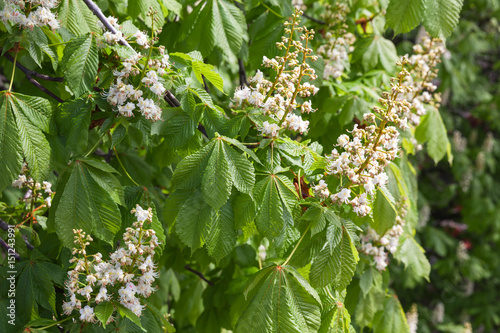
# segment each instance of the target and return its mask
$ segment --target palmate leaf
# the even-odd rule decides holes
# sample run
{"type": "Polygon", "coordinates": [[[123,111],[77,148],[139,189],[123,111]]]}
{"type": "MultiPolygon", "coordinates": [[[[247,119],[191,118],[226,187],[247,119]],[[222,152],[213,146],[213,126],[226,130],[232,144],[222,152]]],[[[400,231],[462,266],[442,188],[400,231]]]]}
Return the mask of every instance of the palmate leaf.
{"type": "Polygon", "coordinates": [[[175,230],[181,241],[186,245],[190,247],[192,251],[202,247],[206,240],[210,223],[213,217],[213,210],[203,199],[201,191],[197,190],[186,200],[176,217],[175,224],[175,230]]]}
{"type": "Polygon", "coordinates": [[[26,159],[32,177],[37,181],[42,181],[49,170],[50,154],[50,147],[48,142],[42,132],[50,133],[49,121],[52,111],[51,105],[46,99],[39,97],[28,96],[20,94],[7,92],[2,92],[0,95],[0,153],[2,157],[0,160],[0,191],[12,182],[20,174],[23,157],[26,159]]]}
{"type": "Polygon", "coordinates": [[[223,93],[223,81],[219,74],[214,71],[214,65],[206,64],[200,61],[194,60],[192,63],[193,72],[200,83],[204,84],[203,77],[211,83],[219,90],[223,93]]]}
{"type": "Polygon", "coordinates": [[[232,176],[230,173],[228,162],[224,153],[224,143],[220,140],[215,140],[216,143],[209,160],[203,176],[201,187],[205,201],[215,209],[219,209],[228,199],[232,188],[232,176]]]}
{"type": "Polygon", "coordinates": [[[63,27],[67,28],[70,32],[76,36],[84,35],[90,32],[97,32],[100,30],[97,25],[97,18],[88,8],[82,0],[61,0],[58,7],[59,9],[58,19],[63,27]]]}
{"type": "MultiPolygon", "coordinates": [[[[423,118],[420,124],[415,131],[415,136],[419,143],[427,143],[426,145],[429,156],[431,156],[436,164],[448,153],[450,155],[450,143],[448,139],[447,132],[441,116],[437,108],[431,108],[423,118]]],[[[449,161],[451,157],[449,155],[449,161]]]]}
{"type": "Polygon", "coordinates": [[[84,95],[76,99],[66,102],[61,105],[61,111],[59,114],[57,119],[60,125],[59,127],[61,134],[67,135],[66,147],[70,148],[76,154],[83,152],[87,145],[88,136],[91,117],[91,112],[95,104],[88,96],[84,95]]]}
{"type": "Polygon", "coordinates": [[[342,220],[342,228],[337,227],[335,232],[341,235],[332,239],[339,239],[337,244],[331,252],[330,246],[327,242],[314,261],[311,267],[310,276],[311,284],[315,287],[324,287],[332,283],[336,290],[344,290],[350,282],[355,272],[357,263],[359,258],[355,243],[357,237],[354,233],[355,227],[350,221],[342,220]]]}
{"type": "Polygon", "coordinates": [[[410,333],[409,327],[406,318],[405,314],[397,297],[395,295],[386,297],[384,302],[383,309],[376,314],[373,323],[373,333],[391,333],[395,332],[406,333],[410,333]]]}
{"type": "MultiPolygon", "coordinates": [[[[53,208],[49,217],[49,221],[55,228],[55,230],[63,244],[68,247],[73,247],[73,229],[83,229],[87,234],[92,234],[105,241],[112,244],[114,235],[120,230],[121,219],[120,211],[115,201],[109,191],[110,187],[103,188],[94,178],[89,170],[91,167],[95,167],[95,164],[87,164],[85,160],[77,160],[65,170],[59,181],[56,194],[53,201],[53,208]]],[[[99,175],[110,178],[116,178],[109,173],[99,175]]],[[[105,182],[109,184],[114,183],[116,184],[117,180],[113,179],[105,182]]]]}
{"type": "Polygon", "coordinates": [[[423,21],[426,10],[426,6],[427,0],[391,0],[387,8],[386,21],[387,25],[393,29],[396,34],[409,32],[410,31],[423,21]]]}
{"type": "Polygon", "coordinates": [[[339,297],[335,298],[331,298],[329,294],[326,301],[323,301],[324,307],[322,314],[321,326],[318,333],[348,333],[355,332],[354,328],[351,325],[351,318],[349,313],[344,304],[345,292],[341,293],[335,293],[339,297]]]}
{"type": "Polygon", "coordinates": [[[64,73],[65,81],[76,96],[78,97],[86,92],[91,91],[97,75],[99,58],[98,53],[95,34],[91,33],[72,39],[65,49],[61,65],[64,73]]]}
{"type": "Polygon", "coordinates": [[[257,201],[258,209],[258,213],[256,217],[256,224],[259,230],[267,237],[272,239],[278,235],[284,226],[283,208],[276,185],[276,181],[274,175],[265,178],[258,183],[256,185],[253,192],[257,201]]]}
{"type": "Polygon", "coordinates": [[[432,37],[446,38],[450,36],[454,28],[457,24],[459,20],[459,16],[463,5],[463,0],[426,0],[427,5],[427,9],[425,13],[424,25],[426,29],[432,37]]]}
{"type": "Polygon", "coordinates": [[[106,324],[109,319],[113,313],[114,311],[114,307],[112,303],[110,302],[100,302],[95,308],[95,314],[98,320],[100,321],[104,328],[106,328],[106,324]]]}
{"type": "Polygon", "coordinates": [[[234,329],[234,333],[253,332],[257,333],[266,332],[294,332],[301,333],[318,331],[320,324],[320,299],[316,292],[305,279],[290,266],[273,266],[261,270],[252,277],[245,291],[245,295],[248,303],[242,313],[234,329]]]}
{"type": "Polygon", "coordinates": [[[191,47],[200,51],[204,57],[208,56],[212,51],[216,47],[226,55],[237,54],[240,50],[245,32],[245,20],[244,16],[240,10],[232,4],[224,0],[208,0],[210,1],[200,3],[188,17],[181,34],[181,40],[186,39],[191,47]],[[192,36],[197,36],[197,38],[192,38],[192,36]]]}
{"type": "Polygon", "coordinates": [[[208,236],[206,242],[208,253],[218,262],[232,251],[236,242],[237,234],[234,225],[234,214],[230,203],[229,201],[221,207],[215,214],[209,227],[208,236]]]}

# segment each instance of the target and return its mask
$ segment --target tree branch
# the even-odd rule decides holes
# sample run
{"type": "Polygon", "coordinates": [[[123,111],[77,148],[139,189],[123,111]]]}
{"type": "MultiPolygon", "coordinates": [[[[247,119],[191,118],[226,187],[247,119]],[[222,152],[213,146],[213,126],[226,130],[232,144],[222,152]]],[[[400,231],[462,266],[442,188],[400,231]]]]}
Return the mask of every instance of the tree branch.
{"type": "Polygon", "coordinates": [[[8,254],[12,255],[12,252],[15,259],[15,260],[20,261],[20,255],[16,252],[0,237],[0,246],[2,246],[8,254]]]}
{"type": "Polygon", "coordinates": [[[238,59],[239,71],[239,76],[240,86],[244,86],[242,85],[248,86],[247,76],[246,73],[242,59],[238,59]]]}
{"type": "MultiPolygon", "coordinates": [[[[108,30],[114,34],[118,31],[110,24],[108,20],[104,15],[99,7],[91,0],[83,0],[86,5],[108,30]]],[[[168,89],[165,94],[165,99],[171,107],[179,107],[180,103],[172,93],[168,89]]],[[[136,52],[136,50],[122,37],[119,41],[120,44],[125,46],[136,52]]]]}
{"type": "Polygon", "coordinates": [[[314,22],[322,25],[326,25],[326,22],[319,20],[308,15],[304,13],[301,15],[305,18],[310,20],[314,22]]]}
{"type": "Polygon", "coordinates": [[[185,265],[185,269],[193,273],[199,277],[204,281],[208,283],[208,285],[213,286],[213,282],[212,282],[206,278],[204,276],[202,273],[197,271],[193,269],[188,265],[185,265]]]}
{"type": "MultiPolygon", "coordinates": [[[[56,100],[61,103],[64,101],[45,87],[38,82],[38,81],[33,78],[33,76],[49,81],[63,82],[63,77],[53,77],[30,70],[25,67],[19,63],[19,61],[15,62],[17,68],[19,68],[25,75],[29,82],[36,86],[37,88],[56,100]]],[[[14,64],[14,58],[6,52],[3,56],[6,58],[14,64]]]]}
{"type": "MultiPolygon", "coordinates": [[[[10,228],[12,228],[15,226],[10,225],[6,222],[4,220],[0,219],[0,229],[6,231],[10,228]]],[[[22,235],[23,238],[26,245],[29,250],[33,250],[34,248],[35,247],[31,244],[29,242],[26,236],[24,235],[22,235]]]]}

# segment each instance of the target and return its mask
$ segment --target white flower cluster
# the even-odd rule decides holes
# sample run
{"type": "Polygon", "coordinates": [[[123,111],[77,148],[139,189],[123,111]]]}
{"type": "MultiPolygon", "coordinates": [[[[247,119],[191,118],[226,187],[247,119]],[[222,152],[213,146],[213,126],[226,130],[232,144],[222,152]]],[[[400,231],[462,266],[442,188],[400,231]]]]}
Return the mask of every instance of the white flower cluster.
{"type": "Polygon", "coordinates": [[[170,66],[168,54],[165,53],[165,47],[159,46],[159,56],[140,63],[142,56],[137,53],[123,60],[121,70],[115,70],[113,73],[116,78],[116,82],[112,85],[106,95],[109,103],[117,108],[115,109],[119,114],[126,117],[130,117],[134,116],[134,111],[138,111],[147,119],[153,121],[161,120],[162,109],[159,104],[166,90],[164,86],[163,75],[167,74],[167,70],[170,66]],[[131,83],[131,77],[140,75],[140,84],[136,87],[131,83]],[[149,90],[141,89],[144,85],[149,90]]]}
{"type": "Polygon", "coordinates": [[[325,6],[325,12],[324,16],[329,26],[332,27],[333,32],[327,32],[325,36],[327,42],[318,48],[318,54],[322,56],[325,62],[323,78],[327,80],[331,77],[335,79],[341,77],[345,70],[349,68],[349,55],[354,49],[353,43],[357,40],[353,34],[346,31],[347,25],[345,25],[346,15],[349,11],[348,6],[344,3],[337,2],[332,9],[329,4],[325,6]]]}
{"type": "Polygon", "coordinates": [[[296,10],[292,22],[284,22],[286,36],[282,36],[282,41],[277,43],[278,49],[285,49],[287,53],[282,57],[278,56],[272,59],[263,56],[263,65],[273,69],[277,74],[273,82],[266,80],[259,70],[250,80],[252,87],[239,87],[235,92],[233,102],[235,106],[253,106],[261,109],[265,115],[269,115],[275,122],[265,121],[260,129],[264,135],[272,137],[278,136],[281,129],[285,128],[297,132],[303,133],[308,131],[309,121],[303,120],[301,116],[293,112],[298,108],[301,113],[309,113],[314,111],[310,101],[298,102],[297,97],[304,99],[317,93],[319,89],[308,82],[302,83],[303,77],[308,77],[312,80],[316,79],[315,70],[305,61],[308,59],[317,60],[317,56],[310,55],[313,50],[307,47],[308,43],[314,36],[314,31],[303,27],[299,27],[301,11],[296,10]],[[294,33],[300,33],[300,41],[294,40],[294,33]]]}
{"type": "Polygon", "coordinates": [[[361,243],[359,251],[373,257],[375,262],[375,267],[380,271],[385,270],[388,264],[388,253],[394,254],[398,247],[399,239],[403,232],[403,227],[405,223],[404,219],[403,219],[406,214],[406,207],[403,205],[399,205],[398,214],[396,218],[396,222],[391,229],[388,230],[382,237],[373,229],[368,226],[366,233],[361,236],[361,243]]]}
{"type": "Polygon", "coordinates": [[[405,85],[409,86],[413,89],[405,94],[399,96],[399,99],[408,101],[410,105],[409,109],[405,109],[404,115],[408,118],[409,125],[416,126],[420,123],[420,118],[426,114],[425,104],[439,107],[441,100],[441,95],[432,93],[438,88],[431,81],[436,78],[438,72],[437,65],[441,62],[441,57],[446,51],[445,45],[441,39],[432,39],[428,37],[424,37],[421,44],[414,45],[413,49],[415,53],[409,59],[411,66],[410,71],[411,75],[406,77],[405,85]]]}
{"type": "Polygon", "coordinates": [[[412,304],[410,311],[406,313],[406,316],[409,329],[410,333],[417,333],[418,323],[418,309],[416,304],[412,304]]]}
{"type": "Polygon", "coordinates": [[[312,187],[312,189],[314,193],[315,196],[320,199],[325,199],[329,197],[330,196],[330,192],[325,181],[322,179],[321,178],[318,185],[312,187]]]}
{"type": "Polygon", "coordinates": [[[144,307],[141,303],[141,298],[148,298],[156,289],[151,285],[159,275],[156,271],[156,266],[153,259],[156,248],[160,245],[153,229],[144,229],[144,223],[151,223],[153,215],[151,208],[145,210],[138,205],[133,211],[138,221],[133,223],[133,227],[129,227],[123,235],[124,245],[111,254],[109,260],[103,260],[101,252],[91,255],[87,254],[86,247],[92,242],[92,237],[81,230],[74,230],[76,247],[72,250],[74,257],[69,261],[76,264],[74,268],[68,272],[68,279],[65,284],[69,300],[63,303],[64,314],[69,315],[75,310],[80,310],[80,320],[86,322],[95,322],[93,305],[105,301],[110,301],[115,295],[121,304],[138,316],[140,316],[144,307]],[[87,303],[83,308],[82,303],[87,303]]]}
{"type": "Polygon", "coordinates": [[[59,21],[57,20],[56,15],[51,10],[58,6],[58,0],[30,0],[26,1],[20,0],[3,0],[4,6],[2,10],[0,10],[0,20],[5,24],[19,25],[20,27],[32,29],[36,26],[42,27],[47,25],[54,31],[60,27],[59,21]]]}
{"type": "Polygon", "coordinates": [[[384,187],[389,178],[384,171],[386,166],[397,157],[400,149],[399,144],[399,128],[403,130],[408,129],[407,120],[404,116],[404,112],[410,104],[405,100],[398,100],[399,95],[411,91],[411,87],[403,85],[404,78],[409,75],[405,67],[409,60],[404,57],[397,64],[402,68],[397,78],[392,78],[392,93],[383,93],[379,102],[383,107],[373,107],[374,113],[365,113],[364,120],[367,125],[359,129],[356,123],[351,133],[352,139],[346,133],[338,137],[337,146],[341,151],[340,153],[335,147],[327,157],[328,161],[326,172],[330,174],[334,174],[340,177],[347,177],[348,181],[339,192],[331,195],[331,201],[338,203],[343,203],[352,205],[354,211],[359,216],[364,216],[370,213],[371,209],[368,203],[368,195],[374,195],[377,187],[384,187]],[[358,188],[358,192],[351,201],[352,189],[358,188]]]}
{"type": "MultiPolygon", "coordinates": [[[[126,38],[121,30],[122,27],[118,24],[118,19],[112,16],[108,16],[107,21],[116,29],[116,33],[110,32],[112,31],[107,31],[107,29],[101,21],[98,21],[98,24],[103,31],[104,31],[103,35],[103,39],[106,44],[114,45],[120,42],[121,40],[126,38]]],[[[149,40],[147,36],[143,31],[137,30],[132,36],[135,40],[136,43],[146,49],[150,48],[152,43],[149,40]]],[[[100,47],[105,47],[105,45],[101,44],[100,47]]]]}
{"type": "Polygon", "coordinates": [[[53,193],[51,189],[52,184],[47,181],[43,181],[41,185],[39,182],[35,182],[31,177],[27,177],[23,174],[20,174],[16,180],[12,182],[12,186],[20,189],[27,188],[28,190],[22,200],[26,202],[31,202],[32,198],[39,199],[44,199],[46,207],[51,208],[52,195],[53,193]],[[43,189],[43,193],[38,191],[43,189]],[[46,195],[45,199],[43,197],[46,195]]]}

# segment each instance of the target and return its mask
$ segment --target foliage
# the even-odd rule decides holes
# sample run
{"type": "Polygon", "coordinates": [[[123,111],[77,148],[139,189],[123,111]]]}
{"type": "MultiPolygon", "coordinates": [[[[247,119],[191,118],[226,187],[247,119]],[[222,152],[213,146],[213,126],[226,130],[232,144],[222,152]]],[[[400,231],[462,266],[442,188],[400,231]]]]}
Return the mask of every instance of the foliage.
{"type": "Polygon", "coordinates": [[[485,56],[491,62],[499,31],[493,19],[500,9],[498,2],[449,0],[409,0],[298,1],[157,0],[123,1],[10,1],[0,4],[0,65],[8,83],[0,94],[0,235],[5,256],[0,257],[0,331],[159,332],[416,332],[415,316],[421,312],[419,331],[462,329],[499,326],[494,300],[495,278],[469,296],[473,302],[463,323],[452,315],[461,305],[446,305],[446,319],[432,320],[424,290],[430,281],[436,290],[446,290],[448,281],[482,281],[496,275],[497,213],[498,190],[495,186],[498,116],[487,108],[498,108],[498,76],[485,80],[480,74],[499,65],[483,66],[473,55],[485,56]],[[467,232],[446,219],[457,219],[451,207],[460,207],[467,232]],[[464,149],[458,132],[448,139],[451,127],[475,137],[464,149]],[[464,111],[454,112],[465,105],[473,107],[472,116],[464,120],[464,111]],[[478,6],[484,21],[476,24],[472,12],[478,6]],[[7,315],[13,299],[16,305],[15,317],[7,315]],[[468,94],[470,81],[482,87],[468,94]],[[469,184],[463,187],[463,175],[469,173],[469,184]],[[425,225],[426,209],[433,216],[425,225]],[[488,308],[480,303],[490,296],[488,308]],[[14,278],[15,296],[9,292],[14,278]],[[475,127],[484,126],[488,135],[475,127]]]}

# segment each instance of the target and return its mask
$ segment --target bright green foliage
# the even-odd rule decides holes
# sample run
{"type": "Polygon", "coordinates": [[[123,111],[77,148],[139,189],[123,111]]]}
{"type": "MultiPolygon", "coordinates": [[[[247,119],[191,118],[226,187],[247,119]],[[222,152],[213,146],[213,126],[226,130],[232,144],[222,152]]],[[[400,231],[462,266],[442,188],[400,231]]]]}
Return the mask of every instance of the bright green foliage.
{"type": "Polygon", "coordinates": [[[459,19],[459,15],[463,5],[463,0],[427,0],[427,9],[424,21],[424,25],[431,35],[442,38],[446,38],[450,36],[459,19]]]}
{"type": "Polygon", "coordinates": [[[310,279],[313,286],[318,287],[324,287],[332,283],[337,290],[344,290],[351,280],[355,272],[356,264],[359,260],[358,252],[356,248],[357,235],[354,233],[357,227],[348,221],[344,220],[341,226],[335,226],[332,236],[324,246],[311,266],[310,279]]]}
{"type": "Polygon", "coordinates": [[[388,333],[395,332],[408,333],[410,332],[406,318],[400,303],[396,296],[389,296],[385,298],[383,310],[378,312],[375,316],[373,329],[375,333],[388,333]]]}
{"type": "Polygon", "coordinates": [[[394,29],[395,34],[405,33],[410,31],[423,21],[426,14],[426,5],[429,0],[418,0],[414,1],[410,0],[391,0],[387,9],[387,24],[394,29]]]}
{"type": "Polygon", "coordinates": [[[373,227],[378,234],[382,235],[390,228],[394,225],[397,213],[392,201],[391,200],[390,195],[386,189],[378,188],[378,189],[374,203],[373,214],[373,218],[374,222],[373,227]]]}
{"type": "Polygon", "coordinates": [[[114,188],[106,186],[117,182],[116,178],[110,172],[117,172],[109,166],[101,162],[84,159],[75,161],[64,172],[62,176],[64,181],[59,183],[53,205],[58,209],[50,217],[50,221],[63,244],[68,247],[72,247],[73,241],[73,229],[78,228],[95,235],[106,242],[111,243],[116,232],[120,229],[121,221],[117,198],[112,196],[114,188]],[[99,173],[103,170],[107,173],[99,173]]]}
{"type": "Polygon", "coordinates": [[[248,305],[244,310],[235,327],[235,332],[272,332],[276,331],[297,332],[317,332],[320,325],[320,310],[321,302],[317,293],[304,278],[291,267],[287,266],[271,266],[260,271],[251,278],[245,290],[245,296],[249,301],[248,305]]]}
{"type": "Polygon", "coordinates": [[[42,180],[49,171],[50,155],[50,147],[44,134],[50,132],[50,126],[49,124],[52,112],[52,108],[49,102],[44,98],[29,96],[15,93],[1,92],[0,97],[0,150],[2,157],[0,163],[0,167],[4,170],[0,174],[0,189],[3,189],[15,179],[21,170],[23,158],[25,158],[31,167],[33,176],[37,180],[42,180]]]}
{"type": "Polygon", "coordinates": [[[82,1],[76,0],[61,0],[59,7],[59,13],[58,18],[63,26],[76,36],[84,35],[90,32],[97,32],[98,29],[95,17],[92,13],[82,1]]]}
{"type": "Polygon", "coordinates": [[[395,258],[403,262],[407,271],[408,269],[413,276],[423,277],[429,281],[429,276],[431,269],[430,263],[425,256],[423,248],[417,243],[413,237],[407,236],[402,241],[400,248],[396,254],[395,253],[395,258]]]}
{"type": "Polygon", "coordinates": [[[84,93],[92,90],[92,85],[95,81],[99,63],[97,48],[94,34],[90,33],[88,35],[84,35],[74,39],[66,46],[63,58],[61,64],[64,74],[70,88],[77,97],[84,93]]]}
{"type": "Polygon", "coordinates": [[[435,163],[442,159],[450,150],[450,144],[447,136],[447,132],[440,114],[437,109],[431,109],[424,117],[421,123],[417,129],[415,135],[418,141],[422,143],[426,142],[429,154],[433,159],[435,163]]]}

